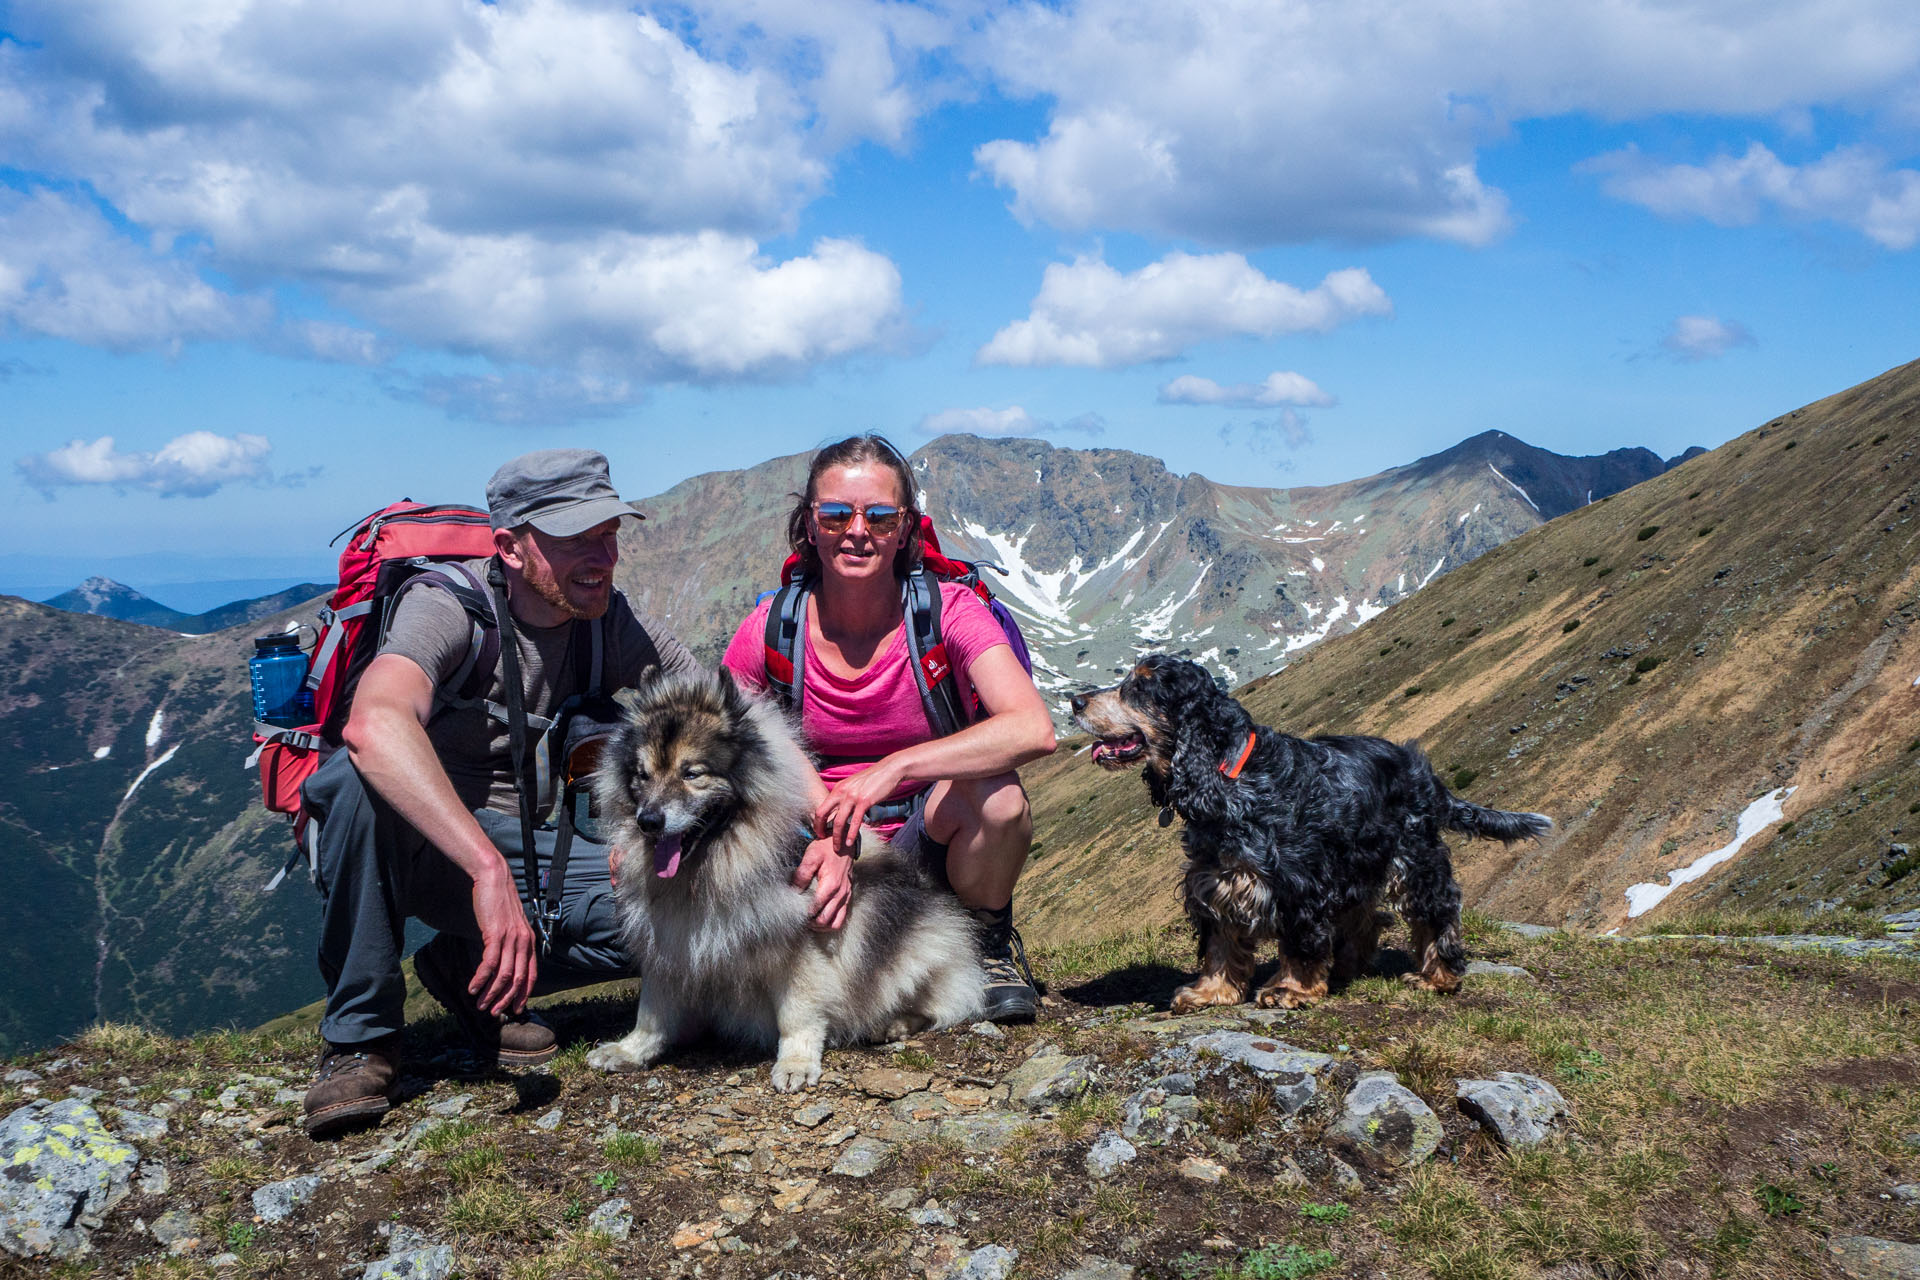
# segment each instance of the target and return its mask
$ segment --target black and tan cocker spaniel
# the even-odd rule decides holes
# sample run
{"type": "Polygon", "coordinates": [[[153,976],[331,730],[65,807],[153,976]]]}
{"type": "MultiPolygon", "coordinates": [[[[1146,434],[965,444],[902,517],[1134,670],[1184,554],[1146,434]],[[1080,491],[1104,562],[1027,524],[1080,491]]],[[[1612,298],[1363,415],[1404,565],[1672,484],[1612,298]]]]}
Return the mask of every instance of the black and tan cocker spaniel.
{"type": "Polygon", "coordinates": [[[1174,1013],[1246,1000],[1260,943],[1279,943],[1279,970],[1254,995],[1259,1006],[1297,1007],[1325,997],[1330,977],[1349,978],[1368,970],[1377,945],[1377,905],[1392,905],[1410,926],[1416,970],[1408,979],[1437,992],[1457,989],[1467,961],[1458,926],[1461,898],[1442,829],[1509,841],[1540,836],[1553,827],[1546,815],[1488,810],[1451,794],[1418,748],[1363,735],[1299,738],[1261,726],[1196,663],[1156,654],[1145,658],[1115,687],[1071,699],[1079,726],[1096,736],[1092,758],[1110,770],[1144,761],[1143,776],[1166,824],[1172,811],[1184,819],[1184,906],[1197,934],[1202,974],[1174,994],[1174,1013]]]}

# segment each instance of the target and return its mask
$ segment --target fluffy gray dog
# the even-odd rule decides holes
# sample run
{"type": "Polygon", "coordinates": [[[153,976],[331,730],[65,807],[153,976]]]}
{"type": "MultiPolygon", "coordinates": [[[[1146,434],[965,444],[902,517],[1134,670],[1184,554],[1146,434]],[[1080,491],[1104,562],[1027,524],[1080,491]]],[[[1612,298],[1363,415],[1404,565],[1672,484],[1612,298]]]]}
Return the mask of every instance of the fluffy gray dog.
{"type": "Polygon", "coordinates": [[[825,1045],[877,1040],[975,1020],[981,1013],[983,979],[971,924],[952,896],[933,887],[923,867],[869,837],[854,867],[852,896],[843,930],[825,933],[808,927],[813,893],[790,882],[808,838],[807,763],[788,721],[772,705],[747,697],[724,672],[717,675],[668,677],[641,690],[627,721],[610,742],[594,784],[599,813],[616,824],[612,842],[626,852],[617,889],[629,954],[643,978],[634,1031],[589,1053],[588,1064],[606,1071],[637,1070],[655,1061],[668,1047],[704,1031],[778,1050],[771,1078],[774,1089],[790,1093],[818,1082],[825,1045]]]}

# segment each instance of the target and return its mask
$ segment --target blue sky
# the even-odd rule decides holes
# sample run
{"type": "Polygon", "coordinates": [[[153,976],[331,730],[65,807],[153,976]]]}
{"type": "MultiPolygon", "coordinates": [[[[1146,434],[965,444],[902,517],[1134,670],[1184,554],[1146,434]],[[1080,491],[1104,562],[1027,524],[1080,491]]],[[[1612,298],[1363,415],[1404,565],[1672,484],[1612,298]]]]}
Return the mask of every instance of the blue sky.
{"type": "Polygon", "coordinates": [[[0,417],[7,449],[0,590],[65,586],[97,568],[140,584],[324,572],[328,536],[397,495],[474,501],[498,461],[561,443],[603,448],[629,496],[869,429],[913,447],[945,428],[1137,450],[1223,481],[1268,485],[1331,483],[1411,460],[1493,427],[1563,453],[1711,444],[1920,355],[1920,25],[1894,0],[1620,0],[1602,7],[1533,0],[972,3],[746,0],[654,7],[581,0],[278,0],[0,0],[0,417]]]}

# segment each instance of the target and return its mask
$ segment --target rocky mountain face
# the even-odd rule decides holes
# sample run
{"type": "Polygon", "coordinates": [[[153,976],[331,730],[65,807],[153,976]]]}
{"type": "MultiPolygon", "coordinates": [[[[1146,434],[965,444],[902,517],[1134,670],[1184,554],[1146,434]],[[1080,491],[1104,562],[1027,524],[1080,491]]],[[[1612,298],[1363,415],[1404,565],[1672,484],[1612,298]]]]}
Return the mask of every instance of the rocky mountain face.
{"type": "MultiPolygon", "coordinates": [[[[1688,913],[1756,908],[1894,910],[1920,905],[1920,816],[1920,362],[1768,422],[1716,449],[1499,545],[1402,601],[1358,634],[1336,634],[1286,669],[1236,690],[1257,721],[1295,733],[1363,733],[1420,741],[1454,788],[1479,803],[1549,813],[1559,827],[1539,843],[1457,842],[1454,859],[1471,906],[1513,918],[1599,930],[1649,927],[1688,913]]],[[[1029,939],[1058,941],[1125,924],[1152,925],[1178,918],[1179,829],[1159,830],[1138,779],[1101,773],[1069,743],[1028,771],[1037,842],[1022,885],[1029,939]]]]}
{"type": "Polygon", "coordinates": [[[117,619],[185,634],[198,635],[208,634],[286,610],[332,590],[328,585],[307,582],[260,597],[234,601],[199,614],[188,614],[160,604],[134,589],[102,576],[87,578],[79,587],[45,601],[50,608],[117,619]]]}
{"type": "MultiPolygon", "coordinates": [[[[1329,634],[1344,634],[1449,570],[1569,509],[1659,474],[1666,464],[1646,449],[1628,449],[1592,458],[1562,457],[1490,431],[1436,456],[1340,486],[1282,489],[1237,487],[1170,473],[1159,460],[1120,450],[1061,449],[1039,441],[944,436],[911,455],[924,505],[950,555],[1002,566],[988,581],[1018,617],[1035,656],[1037,682],[1060,701],[1071,687],[1103,680],[1148,649],[1184,652],[1233,683],[1267,673],[1329,634]]],[[[702,475],[637,504],[650,520],[625,536],[618,580],[627,593],[710,661],[716,658],[759,592],[774,585],[784,554],[784,514],[804,481],[806,457],[794,455],[742,471],[702,475]]]]}

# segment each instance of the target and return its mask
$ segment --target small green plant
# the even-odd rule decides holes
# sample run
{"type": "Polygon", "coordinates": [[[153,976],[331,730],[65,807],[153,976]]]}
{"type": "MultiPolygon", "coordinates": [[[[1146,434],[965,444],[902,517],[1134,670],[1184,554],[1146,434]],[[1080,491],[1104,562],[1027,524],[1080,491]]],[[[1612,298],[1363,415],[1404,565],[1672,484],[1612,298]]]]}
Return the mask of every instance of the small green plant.
{"type": "Polygon", "coordinates": [[[1703,491],[1701,490],[1693,490],[1688,496],[1689,500],[1697,499],[1703,491]]]}
{"type": "Polygon", "coordinates": [[[459,1152],[446,1159],[445,1167],[450,1178],[456,1186],[465,1187],[489,1178],[501,1170],[504,1160],[497,1146],[489,1141],[459,1152]]]}
{"type": "Polygon", "coordinates": [[[1533,582],[1538,578],[1539,574],[1537,569],[1529,569],[1525,579],[1526,582],[1533,582]]]}
{"type": "Polygon", "coordinates": [[[564,1220],[570,1223],[579,1222],[585,1215],[585,1208],[583,1200],[578,1197],[571,1197],[563,1213],[564,1220]]]}
{"type": "Polygon", "coordinates": [[[1599,562],[1599,556],[1589,556],[1582,561],[1583,567],[1591,567],[1599,562]]]}
{"type": "Polygon", "coordinates": [[[1885,883],[1894,883],[1911,873],[1920,865],[1920,855],[1909,855],[1895,860],[1884,869],[1885,883]]]}
{"type": "Polygon", "coordinates": [[[1786,1216],[1803,1211],[1809,1207],[1788,1188],[1770,1182],[1761,1184],[1755,1191],[1755,1197],[1768,1217],[1786,1216]]]}
{"type": "Polygon", "coordinates": [[[1405,689],[1403,696],[1410,698],[1419,695],[1422,691],[1422,687],[1418,685],[1413,685],[1405,689]]]}
{"type": "Polygon", "coordinates": [[[1440,626],[1443,628],[1452,626],[1455,622],[1456,618],[1452,616],[1448,616],[1441,621],[1440,626]]]}
{"type": "Polygon", "coordinates": [[[1648,525],[1641,528],[1636,535],[1636,540],[1643,542],[1649,540],[1659,532],[1660,526],[1656,525],[1648,525]]]}
{"type": "Polygon", "coordinates": [[[662,1152],[661,1145],[656,1141],[638,1133],[617,1132],[604,1141],[602,1149],[606,1158],[616,1164],[635,1168],[647,1166],[658,1162],[662,1152]]]}
{"type": "Polygon", "coordinates": [[[593,1175],[590,1180],[599,1191],[610,1193],[616,1189],[619,1181],[618,1175],[610,1171],[602,1171],[593,1175]]]}
{"type": "Polygon", "coordinates": [[[1468,767],[1461,767],[1454,772],[1450,785],[1454,791],[1464,791],[1474,782],[1478,775],[1475,769],[1468,767]]]}
{"type": "Polygon", "coordinates": [[[1343,1203],[1325,1204],[1307,1203],[1300,1206],[1300,1215],[1316,1221],[1329,1222],[1343,1221],[1348,1218],[1351,1212],[1350,1207],[1343,1203]]]}
{"type": "Polygon", "coordinates": [[[1614,566],[1603,566],[1596,574],[1596,579],[1601,579],[1611,574],[1614,570],[1614,566]]]}
{"type": "Polygon", "coordinates": [[[1709,535],[1713,530],[1715,526],[1711,524],[1701,527],[1697,532],[1696,537],[1704,537],[1709,535]]]}
{"type": "Polygon", "coordinates": [[[1873,439],[1870,443],[1873,445],[1878,445],[1886,441],[1891,434],[1887,432],[1882,432],[1873,439]]]}
{"type": "Polygon", "coordinates": [[[1563,634],[1570,633],[1578,628],[1581,624],[1580,619],[1572,619],[1564,623],[1562,629],[1563,634]]]}
{"type": "Polygon", "coordinates": [[[896,1064],[902,1069],[916,1071],[932,1071],[938,1066],[938,1062],[932,1055],[921,1049],[915,1048],[908,1048],[898,1051],[895,1055],[896,1064]]]}
{"type": "Polygon", "coordinates": [[[431,1154],[443,1154],[459,1147],[481,1131],[481,1126],[474,1121],[463,1119],[457,1119],[428,1130],[419,1140],[419,1150],[431,1154]]]}
{"type": "Polygon", "coordinates": [[[1657,668],[1664,661],[1660,656],[1649,654],[1643,656],[1636,661],[1634,671],[1640,674],[1646,674],[1657,668]]]}
{"type": "Polygon", "coordinates": [[[1791,835],[1796,828],[1796,823],[1790,820],[1781,824],[1777,831],[1777,835],[1783,837],[1791,835]]]}
{"type": "Polygon", "coordinates": [[[1377,655],[1383,657],[1389,655],[1392,651],[1392,646],[1390,645],[1380,649],[1377,655]]]}
{"type": "Polygon", "coordinates": [[[1235,1267],[1216,1274],[1231,1280],[1297,1280],[1316,1275],[1337,1265],[1338,1257],[1329,1250],[1308,1250],[1295,1243],[1289,1243],[1284,1246],[1265,1246],[1242,1257],[1235,1267]]]}
{"type": "Polygon", "coordinates": [[[1797,447],[1798,441],[1789,441],[1783,448],[1783,452],[1792,450],[1797,447]]]}
{"type": "Polygon", "coordinates": [[[257,1233],[257,1228],[253,1223],[235,1221],[228,1224],[224,1236],[227,1246],[235,1252],[244,1252],[253,1246],[257,1233]]]}
{"type": "Polygon", "coordinates": [[[1907,812],[1910,814],[1920,813],[1920,802],[1916,802],[1909,806],[1907,812]]]}

